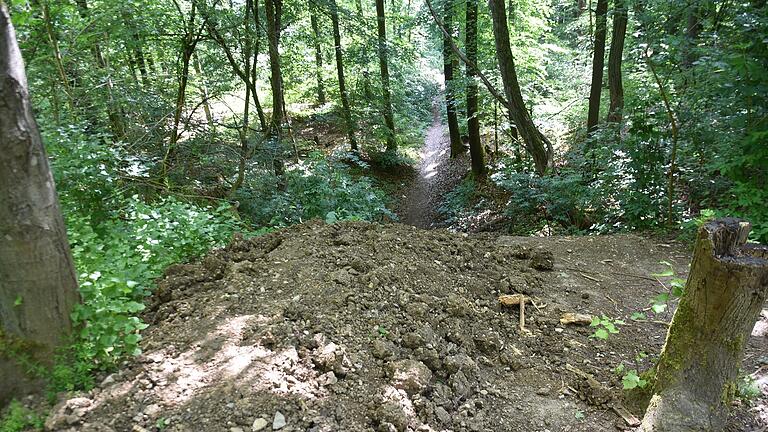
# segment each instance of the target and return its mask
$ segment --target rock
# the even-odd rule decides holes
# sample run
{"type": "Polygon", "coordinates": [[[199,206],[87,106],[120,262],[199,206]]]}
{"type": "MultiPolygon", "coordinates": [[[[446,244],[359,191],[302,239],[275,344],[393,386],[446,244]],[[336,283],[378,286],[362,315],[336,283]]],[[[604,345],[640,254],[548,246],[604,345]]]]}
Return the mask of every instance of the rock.
{"type": "Polygon", "coordinates": [[[546,271],[553,270],[554,266],[554,257],[551,251],[544,249],[538,248],[532,253],[530,263],[530,267],[539,270],[546,271]]]}
{"type": "Polygon", "coordinates": [[[115,374],[110,374],[102,381],[100,386],[103,387],[109,386],[115,382],[115,374]]]}
{"type": "Polygon", "coordinates": [[[551,391],[552,390],[548,387],[543,387],[536,390],[536,394],[539,395],[543,396],[548,395],[551,391]]]}
{"type": "Polygon", "coordinates": [[[452,420],[452,418],[450,414],[442,407],[438,406],[435,410],[435,414],[437,418],[442,424],[447,425],[451,424],[452,420]]]}
{"type": "Polygon", "coordinates": [[[351,364],[343,348],[332,342],[325,344],[320,344],[320,346],[313,351],[313,362],[324,372],[333,371],[338,377],[345,377],[351,364]]]}
{"type": "Polygon", "coordinates": [[[273,421],[272,428],[274,430],[278,430],[286,426],[287,422],[284,416],[280,411],[276,411],[275,414],[273,421]]]}
{"type": "Polygon", "coordinates": [[[402,338],[404,346],[411,349],[415,349],[425,344],[425,340],[419,333],[413,332],[405,333],[402,338]]]}
{"type": "Polygon", "coordinates": [[[428,386],[432,377],[432,372],[423,362],[415,360],[407,359],[397,361],[389,364],[389,371],[392,378],[394,387],[400,389],[405,390],[407,394],[412,395],[423,392],[428,386]]]}
{"type": "Polygon", "coordinates": [[[402,432],[408,429],[408,419],[406,415],[399,404],[392,402],[387,402],[380,405],[375,411],[373,415],[374,419],[378,421],[379,426],[378,430],[390,432],[394,427],[394,431],[402,432]]]}
{"type": "Polygon", "coordinates": [[[469,381],[463,372],[459,371],[451,376],[449,383],[453,391],[455,397],[461,399],[465,399],[471,395],[471,385],[469,381]]]}
{"type": "Polygon", "coordinates": [[[65,400],[56,405],[49,416],[46,420],[44,425],[46,430],[55,430],[80,423],[81,419],[87,412],[87,408],[91,406],[93,402],[91,399],[80,397],[65,400]]]}
{"type": "Polygon", "coordinates": [[[324,386],[332,385],[337,383],[339,381],[338,380],[333,371],[330,371],[318,377],[318,383],[324,386]]]}
{"type": "Polygon", "coordinates": [[[239,427],[231,427],[229,430],[229,432],[245,432],[243,428],[239,427]]]}
{"type": "Polygon", "coordinates": [[[388,359],[394,357],[394,346],[392,343],[380,338],[378,338],[373,340],[372,345],[372,354],[374,358],[381,359],[388,359]]]}
{"type": "Polygon", "coordinates": [[[252,431],[257,432],[262,430],[265,429],[268,424],[267,420],[263,418],[258,418],[253,422],[252,427],[252,431]]]}
{"type": "Polygon", "coordinates": [[[477,365],[473,359],[466,354],[461,353],[456,355],[445,357],[444,364],[445,370],[451,375],[456,373],[462,371],[466,374],[474,375],[477,368],[477,365]]]}

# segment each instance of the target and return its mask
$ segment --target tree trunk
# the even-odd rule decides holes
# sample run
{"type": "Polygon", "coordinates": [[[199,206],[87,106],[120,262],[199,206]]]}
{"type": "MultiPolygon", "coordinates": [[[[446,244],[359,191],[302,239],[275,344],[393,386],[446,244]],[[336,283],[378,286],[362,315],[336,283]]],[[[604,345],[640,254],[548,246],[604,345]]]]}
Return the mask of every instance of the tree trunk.
{"type": "Polygon", "coordinates": [[[685,290],[671,324],[656,370],[652,398],[640,428],[642,432],[703,431],[723,431],[729,408],[737,387],[737,377],[746,344],[768,293],[768,245],[745,244],[750,230],[750,224],[733,218],[726,218],[707,223],[699,229],[690,271],[685,290]]]}
{"type": "Polygon", "coordinates": [[[162,173],[163,179],[167,181],[167,175],[176,151],[177,143],[180,135],[179,130],[180,122],[186,99],[186,91],[188,83],[190,63],[196,46],[197,40],[195,36],[195,23],[196,9],[195,4],[193,1],[188,22],[185,25],[185,34],[182,43],[182,69],[180,73],[172,128],[169,143],[162,164],[162,173]]]}
{"type": "Polygon", "coordinates": [[[388,60],[388,55],[386,35],[386,27],[384,5],[384,0],[376,0],[378,39],[378,50],[381,76],[383,101],[383,112],[385,123],[387,136],[386,149],[389,153],[396,151],[397,147],[395,136],[395,132],[394,117],[392,107],[389,79],[388,60]]]}
{"type": "MultiPolygon", "coordinates": [[[[458,156],[464,152],[464,146],[461,140],[461,135],[459,131],[459,119],[456,113],[456,85],[453,81],[453,74],[454,56],[449,37],[443,34],[443,72],[445,76],[445,110],[448,121],[448,132],[451,142],[451,157],[453,158],[458,156]]],[[[444,11],[443,15],[445,20],[444,24],[449,33],[453,36],[453,0],[445,0],[444,11]]]]}
{"type": "Polygon", "coordinates": [[[593,67],[589,103],[587,126],[588,131],[591,132],[597,128],[600,108],[600,104],[605,58],[605,49],[607,10],[607,4],[608,0],[598,0],[595,13],[595,25],[594,46],[593,67]]]}
{"type": "Polygon", "coordinates": [[[147,71],[146,63],[142,45],[142,39],[134,23],[128,10],[124,9],[122,11],[122,18],[131,35],[133,46],[131,47],[140,73],[143,87],[149,88],[150,84],[149,77],[147,71]]]}
{"type": "Polygon", "coordinates": [[[609,56],[608,69],[608,79],[610,95],[610,102],[609,111],[607,119],[608,122],[621,122],[623,114],[624,104],[624,95],[622,79],[622,63],[624,44],[628,19],[626,6],[623,0],[614,0],[614,8],[613,25],[611,45],[609,56]]]}
{"type": "Polygon", "coordinates": [[[250,83],[252,87],[251,90],[261,129],[263,131],[267,130],[265,115],[257,91],[257,85],[258,57],[260,50],[260,34],[261,28],[259,14],[258,0],[254,0],[252,3],[252,11],[254,23],[253,50],[252,75],[250,83]]]}
{"type": "Polygon", "coordinates": [[[274,152],[273,164],[274,172],[278,177],[282,176],[284,171],[282,142],[281,141],[283,117],[282,92],[282,79],[279,52],[278,49],[279,43],[281,14],[282,10],[282,0],[265,0],[265,13],[267,21],[266,29],[269,48],[270,72],[270,81],[272,93],[272,116],[269,127],[269,139],[274,152]]]}
{"type": "Polygon", "coordinates": [[[330,0],[330,9],[333,31],[335,55],[340,97],[342,104],[342,108],[344,119],[346,124],[347,134],[350,141],[350,146],[352,151],[357,151],[358,147],[355,134],[357,128],[352,116],[346,84],[344,70],[339,21],[338,8],[335,0],[330,0]]]}
{"type": "MultiPolygon", "coordinates": [[[[469,148],[471,160],[471,169],[474,174],[481,177],[486,174],[485,157],[484,150],[480,138],[480,127],[478,109],[478,89],[476,79],[476,74],[473,68],[466,67],[467,84],[466,89],[467,121],[467,125],[469,140],[469,148]]],[[[478,11],[477,0],[467,0],[466,7],[466,20],[465,43],[467,58],[472,64],[477,64],[477,17],[478,11]]]]}
{"type": "Polygon", "coordinates": [[[63,336],[71,331],[70,313],[74,305],[80,300],[75,271],[51,171],[41,138],[32,114],[23,62],[6,5],[0,0],[0,102],[0,140],[4,148],[0,155],[0,212],[0,254],[0,406],[24,390],[26,379],[12,360],[4,356],[9,346],[17,342],[28,349],[35,360],[49,363],[54,349],[63,341],[63,336]]]}
{"type": "Polygon", "coordinates": [[[215,125],[209,101],[210,97],[208,91],[207,81],[202,69],[202,65],[196,52],[193,52],[192,61],[193,59],[193,65],[195,72],[200,78],[201,91],[203,100],[202,101],[204,112],[208,126],[213,131],[215,131],[215,125]]]}
{"type": "MultiPolygon", "coordinates": [[[[124,114],[122,108],[117,102],[114,97],[114,86],[107,63],[102,52],[98,42],[93,40],[91,50],[97,67],[104,75],[108,101],[107,106],[107,115],[109,119],[113,136],[119,140],[125,136],[125,127],[124,114]]],[[[80,15],[85,22],[89,17],[89,12],[87,0],[76,0],[80,15]]]]}
{"type": "Polygon", "coordinates": [[[516,127],[525,144],[526,151],[533,157],[536,172],[543,176],[553,163],[553,151],[552,146],[548,139],[536,128],[524,103],[517,77],[509,39],[509,32],[505,10],[504,0],[490,0],[489,5],[491,10],[497,57],[506,96],[508,100],[508,107],[510,120],[516,127]]]}
{"type": "MultiPolygon", "coordinates": [[[[450,142],[450,157],[455,158],[465,151],[461,140],[458,120],[455,93],[455,85],[453,76],[454,70],[454,57],[448,36],[443,35],[443,54],[445,87],[446,111],[450,142]]],[[[452,21],[453,19],[453,0],[445,0],[444,9],[444,24],[448,32],[453,35],[454,30],[452,21]]]]}
{"type": "Polygon", "coordinates": [[[321,45],[317,18],[315,12],[313,11],[310,16],[311,25],[313,33],[313,38],[315,54],[316,71],[315,69],[317,84],[317,92],[318,104],[322,105],[326,103],[326,99],[322,74],[323,63],[321,45]]]}

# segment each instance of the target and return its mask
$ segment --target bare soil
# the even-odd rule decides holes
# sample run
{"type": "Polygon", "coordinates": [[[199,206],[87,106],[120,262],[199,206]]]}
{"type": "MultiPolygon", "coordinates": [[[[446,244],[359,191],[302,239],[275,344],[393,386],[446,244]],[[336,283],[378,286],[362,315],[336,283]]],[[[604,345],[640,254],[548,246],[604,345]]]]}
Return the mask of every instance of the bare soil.
{"type": "MultiPolygon", "coordinates": [[[[306,431],[612,431],[629,428],[611,407],[623,402],[620,378],[610,370],[623,361],[630,369],[647,367],[664,342],[665,324],[630,321],[630,313],[647,308],[650,299],[666,289],[649,274],[665,269],[658,261],[667,260],[684,276],[690,256],[682,245],[661,243],[634,235],[535,238],[507,237],[487,233],[469,235],[390,224],[311,222],[252,239],[237,238],[225,249],[215,250],[199,262],[169,267],[144,317],[151,326],[144,332],[143,353],[90,392],[63,399],[48,419],[49,430],[88,431],[186,431],[239,432],[257,430],[306,431]],[[605,341],[591,338],[593,327],[560,324],[559,318],[567,311],[624,319],[627,323],[605,341]],[[535,301],[525,309],[525,330],[519,329],[519,311],[499,305],[499,294],[525,293],[535,301]],[[570,365],[594,376],[601,385],[592,388],[566,366],[570,365]],[[635,359],[641,351],[651,355],[635,366],[635,359]]],[[[728,431],[766,431],[762,398],[754,405],[738,405],[728,431]]],[[[757,324],[744,369],[751,372],[765,360],[765,321],[757,324]]],[[[671,311],[651,319],[669,320],[671,311]]]]}

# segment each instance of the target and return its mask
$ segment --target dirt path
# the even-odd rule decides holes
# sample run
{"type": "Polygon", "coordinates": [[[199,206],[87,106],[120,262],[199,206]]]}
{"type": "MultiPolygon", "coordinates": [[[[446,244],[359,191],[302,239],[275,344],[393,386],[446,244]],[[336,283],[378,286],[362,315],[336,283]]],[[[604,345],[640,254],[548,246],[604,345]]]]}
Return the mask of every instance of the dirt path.
{"type": "Polygon", "coordinates": [[[407,188],[401,217],[404,223],[421,228],[432,228],[440,225],[442,221],[438,210],[445,194],[454,188],[460,181],[467,169],[468,159],[466,155],[450,160],[450,143],[446,134],[446,127],[442,122],[437,98],[433,103],[433,123],[427,132],[424,145],[420,152],[421,159],[418,170],[418,174],[407,188]]]}

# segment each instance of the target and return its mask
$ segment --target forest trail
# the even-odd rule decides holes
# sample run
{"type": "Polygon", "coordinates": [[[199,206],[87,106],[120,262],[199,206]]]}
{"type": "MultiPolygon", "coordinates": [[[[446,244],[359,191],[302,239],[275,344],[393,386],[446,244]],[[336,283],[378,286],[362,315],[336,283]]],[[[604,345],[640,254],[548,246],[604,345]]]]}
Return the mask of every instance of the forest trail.
{"type": "Polygon", "coordinates": [[[439,99],[433,100],[433,122],[426,134],[425,141],[420,153],[420,161],[417,174],[406,189],[402,219],[404,223],[420,228],[431,228],[440,225],[441,219],[438,209],[445,194],[451,190],[460,182],[468,167],[468,158],[464,155],[452,160],[450,156],[450,143],[446,134],[446,126],[442,120],[439,105],[439,99]]]}

